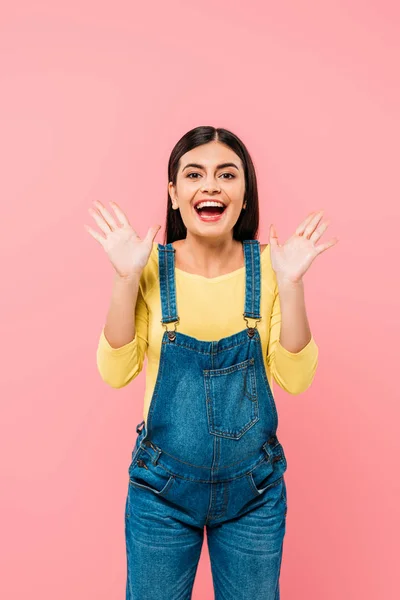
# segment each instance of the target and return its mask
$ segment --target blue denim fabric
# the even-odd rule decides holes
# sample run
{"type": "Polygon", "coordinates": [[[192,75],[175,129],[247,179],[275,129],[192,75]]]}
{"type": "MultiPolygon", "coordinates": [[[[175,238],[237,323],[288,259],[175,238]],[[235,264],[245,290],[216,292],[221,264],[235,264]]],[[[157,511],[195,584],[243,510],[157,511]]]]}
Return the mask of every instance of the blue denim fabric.
{"type": "Polygon", "coordinates": [[[278,415],[265,370],[260,337],[256,325],[260,318],[261,277],[259,241],[246,239],[243,243],[246,283],[243,330],[217,341],[203,341],[176,331],[179,320],[177,312],[174,263],[174,249],[171,244],[158,244],[162,323],[166,330],[163,335],[159,369],[147,419],[136,426],[137,436],[130,466],[125,515],[127,566],[126,600],[190,600],[206,528],[215,596],[215,600],[280,600],[279,581],[286,523],[287,501],[284,477],[287,465],[284,449],[277,436],[278,415]],[[175,323],[175,330],[168,330],[168,323],[175,323]],[[249,319],[257,320],[249,326],[249,319]]]}

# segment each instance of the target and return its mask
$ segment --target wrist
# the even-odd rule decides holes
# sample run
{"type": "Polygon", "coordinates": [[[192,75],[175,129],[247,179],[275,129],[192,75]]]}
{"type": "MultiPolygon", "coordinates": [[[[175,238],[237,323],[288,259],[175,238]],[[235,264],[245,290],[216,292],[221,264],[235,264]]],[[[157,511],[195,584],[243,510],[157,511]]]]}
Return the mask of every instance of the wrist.
{"type": "Polygon", "coordinates": [[[277,275],[276,279],[277,281],[278,288],[279,290],[284,289],[293,289],[293,290],[297,289],[301,289],[304,285],[303,279],[302,278],[298,280],[295,281],[287,278],[288,277],[277,275]]]}
{"type": "Polygon", "coordinates": [[[120,275],[119,273],[115,272],[114,281],[122,285],[128,285],[132,283],[135,283],[139,281],[142,273],[142,269],[141,271],[134,271],[126,275],[120,275]]]}

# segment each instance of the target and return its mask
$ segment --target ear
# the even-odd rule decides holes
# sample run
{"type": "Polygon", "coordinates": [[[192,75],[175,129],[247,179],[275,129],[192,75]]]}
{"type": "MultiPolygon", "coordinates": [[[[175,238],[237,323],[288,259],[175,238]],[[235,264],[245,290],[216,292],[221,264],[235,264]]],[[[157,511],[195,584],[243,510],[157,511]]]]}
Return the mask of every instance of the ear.
{"type": "Polygon", "coordinates": [[[176,196],[175,187],[172,182],[169,182],[168,187],[169,194],[173,202],[176,202],[176,196]]]}

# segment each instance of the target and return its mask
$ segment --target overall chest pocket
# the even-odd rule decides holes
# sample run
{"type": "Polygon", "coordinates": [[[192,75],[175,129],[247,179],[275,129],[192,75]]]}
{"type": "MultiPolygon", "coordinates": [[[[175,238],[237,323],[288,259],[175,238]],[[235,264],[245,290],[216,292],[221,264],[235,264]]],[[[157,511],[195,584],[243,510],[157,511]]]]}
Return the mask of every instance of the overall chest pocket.
{"type": "Polygon", "coordinates": [[[244,361],[222,369],[203,370],[206,393],[206,405],[209,430],[211,434],[233,439],[238,439],[259,420],[259,409],[256,385],[256,376],[254,358],[250,358],[244,361]]]}

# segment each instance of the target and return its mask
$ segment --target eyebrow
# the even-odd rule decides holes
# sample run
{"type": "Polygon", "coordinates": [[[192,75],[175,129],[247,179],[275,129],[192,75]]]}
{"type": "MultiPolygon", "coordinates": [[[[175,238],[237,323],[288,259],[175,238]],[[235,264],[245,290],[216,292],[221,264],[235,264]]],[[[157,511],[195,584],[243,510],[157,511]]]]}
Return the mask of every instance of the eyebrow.
{"type": "MultiPolygon", "coordinates": [[[[238,170],[240,169],[234,163],[230,162],[228,162],[217,165],[216,169],[218,170],[222,168],[230,167],[234,167],[238,170]]],[[[201,169],[205,169],[205,166],[197,163],[188,163],[182,170],[182,172],[186,169],[190,167],[198,168],[201,169]]]]}

